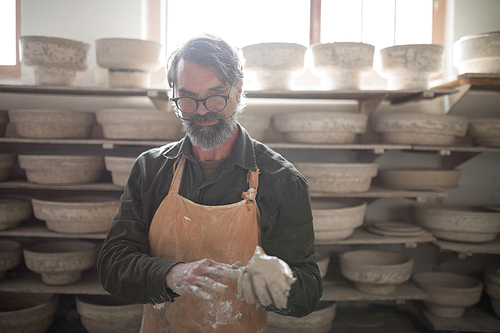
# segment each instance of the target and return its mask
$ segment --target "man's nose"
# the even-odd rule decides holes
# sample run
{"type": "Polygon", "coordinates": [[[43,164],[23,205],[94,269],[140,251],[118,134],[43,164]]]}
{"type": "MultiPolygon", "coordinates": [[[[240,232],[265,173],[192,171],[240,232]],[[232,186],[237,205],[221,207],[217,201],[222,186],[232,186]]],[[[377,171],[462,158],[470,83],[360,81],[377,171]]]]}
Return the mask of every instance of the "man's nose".
{"type": "Polygon", "coordinates": [[[202,101],[197,101],[198,107],[196,112],[200,114],[200,115],[204,115],[208,113],[209,113],[209,111],[205,106],[204,102],[202,101]]]}

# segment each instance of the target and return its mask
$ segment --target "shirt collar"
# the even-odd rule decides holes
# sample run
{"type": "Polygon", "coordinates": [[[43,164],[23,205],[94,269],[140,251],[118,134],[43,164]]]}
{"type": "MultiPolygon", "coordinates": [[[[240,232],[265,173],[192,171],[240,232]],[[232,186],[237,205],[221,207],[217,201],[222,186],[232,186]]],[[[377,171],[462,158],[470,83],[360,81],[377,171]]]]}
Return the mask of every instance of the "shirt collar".
{"type": "MultiPolygon", "coordinates": [[[[235,147],[228,158],[226,166],[227,164],[232,169],[236,165],[248,170],[256,170],[257,166],[253,140],[245,129],[238,123],[237,125],[239,133],[238,140],[235,147]]],[[[187,160],[195,161],[191,153],[191,143],[187,135],[182,139],[174,144],[166,146],[163,156],[169,159],[177,159],[181,153],[187,160]]]]}

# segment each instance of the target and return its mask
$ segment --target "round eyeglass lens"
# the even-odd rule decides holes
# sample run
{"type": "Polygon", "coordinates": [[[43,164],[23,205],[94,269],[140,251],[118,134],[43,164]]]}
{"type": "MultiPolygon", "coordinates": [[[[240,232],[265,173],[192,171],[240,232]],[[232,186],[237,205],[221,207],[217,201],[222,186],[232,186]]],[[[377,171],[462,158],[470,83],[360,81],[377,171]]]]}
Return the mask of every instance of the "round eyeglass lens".
{"type": "Polygon", "coordinates": [[[206,100],[205,104],[207,108],[209,111],[218,112],[224,109],[226,105],[226,101],[223,97],[219,96],[211,96],[206,100]]]}
{"type": "Polygon", "coordinates": [[[197,106],[197,102],[194,100],[190,98],[181,98],[176,101],[176,103],[177,105],[180,110],[186,112],[193,112],[196,108],[197,106]]]}

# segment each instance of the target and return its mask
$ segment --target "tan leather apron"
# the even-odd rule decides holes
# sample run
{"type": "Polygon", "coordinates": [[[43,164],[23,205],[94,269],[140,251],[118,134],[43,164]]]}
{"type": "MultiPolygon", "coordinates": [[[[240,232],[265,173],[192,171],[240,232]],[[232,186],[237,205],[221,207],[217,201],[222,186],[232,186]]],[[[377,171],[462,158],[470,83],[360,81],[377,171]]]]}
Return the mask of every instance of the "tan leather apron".
{"type": "MultiPolygon", "coordinates": [[[[178,194],[184,168],[185,159],[182,155],[176,163],[173,179],[169,192],[158,208],[153,218],[149,234],[150,256],[184,262],[190,262],[208,258],[218,262],[230,264],[241,261],[245,266],[252,256],[256,247],[260,242],[260,225],[258,208],[254,200],[258,184],[258,171],[249,171],[247,179],[251,188],[242,194],[243,200],[234,204],[218,206],[206,206],[195,203],[178,194]]],[[[246,303],[241,295],[237,295],[237,281],[219,277],[218,281],[228,285],[228,292],[221,294],[216,292],[214,302],[205,301],[193,296],[179,296],[173,303],[167,302],[162,307],[146,304],[144,308],[141,333],[176,332],[174,333],[191,332],[266,332],[267,314],[265,310],[246,303]]]]}

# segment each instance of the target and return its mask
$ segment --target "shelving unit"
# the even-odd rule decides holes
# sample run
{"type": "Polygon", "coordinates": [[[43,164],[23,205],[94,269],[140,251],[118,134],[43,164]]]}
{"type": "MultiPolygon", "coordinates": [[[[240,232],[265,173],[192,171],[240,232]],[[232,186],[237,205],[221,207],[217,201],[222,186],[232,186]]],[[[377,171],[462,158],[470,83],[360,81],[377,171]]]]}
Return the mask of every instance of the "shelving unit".
{"type": "MultiPolygon", "coordinates": [[[[372,90],[366,91],[284,91],[280,92],[248,91],[247,98],[271,99],[356,100],[360,113],[371,114],[385,101],[395,104],[432,99],[448,95],[454,105],[470,90],[485,89],[500,92],[500,78],[488,78],[486,83],[470,76],[458,77],[457,82],[450,82],[437,86],[433,90],[417,91],[412,90],[398,91],[372,90]]],[[[0,85],[0,99],[10,105],[15,105],[21,108],[37,103],[49,103],[47,96],[63,105],[74,99],[87,102],[93,107],[104,101],[106,107],[120,106],[130,100],[133,105],[140,104],[166,111],[171,110],[165,89],[116,89],[71,87],[67,88],[0,85]]],[[[266,144],[271,148],[278,150],[324,150],[355,151],[373,158],[391,151],[426,152],[439,156],[443,168],[453,168],[476,156],[486,152],[500,152],[497,148],[476,147],[467,145],[449,146],[398,145],[374,143],[346,144],[297,144],[278,142],[266,144]]],[[[64,140],[40,140],[6,137],[0,139],[0,153],[26,153],[32,151],[77,151],[81,149],[103,155],[134,156],[146,149],[163,145],[168,142],[156,140],[110,140],[106,139],[64,140]]],[[[394,237],[374,235],[361,226],[349,238],[333,242],[317,242],[318,246],[399,244],[407,248],[414,248],[421,243],[432,243],[441,251],[454,251],[462,258],[478,253],[500,254],[500,240],[485,244],[462,244],[438,240],[428,233],[415,237],[394,237]]],[[[15,277],[9,276],[0,283],[0,291],[21,291],[68,294],[105,294],[93,270],[85,272],[83,281],[67,286],[49,286],[42,283],[40,277],[31,272],[21,270],[15,277]]],[[[357,291],[352,283],[332,284],[325,281],[322,301],[393,301],[399,304],[411,300],[423,300],[426,296],[422,291],[409,281],[398,286],[395,293],[384,296],[368,295],[357,291]]],[[[381,199],[401,198],[424,202],[430,199],[441,201],[448,196],[447,191],[399,191],[374,186],[366,193],[333,194],[311,193],[312,198],[363,198],[369,201],[381,199]]],[[[0,181],[0,193],[49,191],[97,191],[120,192],[123,190],[109,182],[65,186],[33,184],[23,180],[0,181]]],[[[15,229],[0,231],[0,237],[68,238],[103,240],[106,233],[69,235],[49,231],[41,220],[32,219],[24,222],[15,229]]],[[[460,323],[437,321],[426,316],[421,320],[432,330],[474,331],[483,332],[487,321],[475,320],[483,316],[480,310],[471,309],[460,323]]],[[[422,319],[422,312],[416,309],[415,316],[422,319]]]]}

